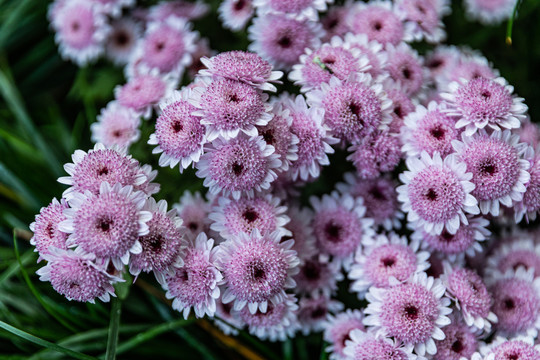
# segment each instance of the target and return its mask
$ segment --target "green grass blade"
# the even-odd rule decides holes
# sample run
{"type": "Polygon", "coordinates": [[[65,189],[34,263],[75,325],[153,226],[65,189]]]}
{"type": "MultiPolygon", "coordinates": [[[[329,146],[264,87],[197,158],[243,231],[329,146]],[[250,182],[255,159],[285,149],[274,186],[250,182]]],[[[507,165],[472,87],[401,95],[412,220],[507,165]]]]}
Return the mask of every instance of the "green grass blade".
{"type": "Polygon", "coordinates": [[[512,45],[512,34],[514,21],[517,16],[518,9],[521,4],[521,0],[516,0],[516,2],[511,16],[508,22],[507,27],[506,38],[506,42],[508,45],[512,45]]]}
{"type": "Polygon", "coordinates": [[[39,204],[36,199],[36,196],[25,186],[25,182],[22,181],[9,170],[4,164],[0,162],[0,181],[10,187],[12,190],[16,192],[16,196],[20,199],[23,204],[34,209],[39,209],[39,204]]]}
{"type": "Polygon", "coordinates": [[[108,334],[107,347],[105,357],[106,360],[112,360],[116,359],[116,356],[118,344],[118,336],[120,324],[121,312],[121,300],[115,297],[111,298],[111,309],[110,322],[108,334]]]}
{"type": "MultiPolygon", "coordinates": [[[[20,267],[20,264],[17,262],[12,262],[9,266],[0,276],[0,286],[6,281],[11,278],[14,274],[16,274],[20,267]]],[[[24,266],[28,265],[35,256],[34,252],[31,250],[26,251],[21,257],[21,261],[24,266]]]]}
{"type": "Polygon", "coordinates": [[[65,354],[75,359],[86,360],[97,360],[97,358],[74,351],[45,340],[23,331],[8,324],[0,320],[0,328],[1,328],[25,340],[41,346],[46,348],[52,350],[65,354]]]}

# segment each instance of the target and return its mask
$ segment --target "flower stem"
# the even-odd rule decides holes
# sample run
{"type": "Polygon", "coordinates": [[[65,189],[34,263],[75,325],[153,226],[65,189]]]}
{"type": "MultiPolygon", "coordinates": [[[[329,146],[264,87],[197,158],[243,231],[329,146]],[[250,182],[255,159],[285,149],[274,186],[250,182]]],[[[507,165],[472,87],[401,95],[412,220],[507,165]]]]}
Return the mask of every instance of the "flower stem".
{"type": "Polygon", "coordinates": [[[111,311],[109,328],[107,346],[105,360],[116,360],[116,353],[118,342],[118,337],[121,313],[121,300],[115,297],[113,297],[111,301],[111,311]]]}

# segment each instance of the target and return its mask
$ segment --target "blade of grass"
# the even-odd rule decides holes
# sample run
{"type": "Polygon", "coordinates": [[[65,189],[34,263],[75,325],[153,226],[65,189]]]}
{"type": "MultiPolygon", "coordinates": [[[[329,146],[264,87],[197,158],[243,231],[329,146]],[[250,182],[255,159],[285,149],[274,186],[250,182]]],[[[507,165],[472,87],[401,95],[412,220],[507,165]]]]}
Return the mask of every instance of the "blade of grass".
{"type": "Polygon", "coordinates": [[[0,28],[0,48],[4,48],[4,43],[10,36],[13,32],[19,28],[20,24],[20,19],[25,13],[28,7],[33,4],[33,1],[27,1],[14,2],[17,4],[15,8],[10,10],[9,15],[0,28]]]}
{"type": "Polygon", "coordinates": [[[108,334],[107,346],[106,353],[104,358],[107,360],[115,360],[118,344],[118,336],[120,323],[121,311],[121,300],[115,297],[113,297],[111,301],[111,307],[110,322],[108,334]]]}
{"type": "Polygon", "coordinates": [[[506,37],[506,41],[507,45],[511,46],[512,44],[512,34],[514,21],[517,16],[518,9],[521,4],[521,0],[516,0],[516,2],[511,16],[508,22],[507,26],[506,37]]]}
{"type": "MultiPolygon", "coordinates": [[[[0,286],[7,280],[11,278],[18,271],[21,265],[17,262],[12,262],[8,268],[0,275],[0,286]]],[[[31,250],[26,251],[21,257],[21,261],[24,266],[26,266],[31,260],[35,258],[35,253],[31,250]]]]}
{"type": "Polygon", "coordinates": [[[21,180],[10,171],[4,164],[0,162],[0,181],[8,186],[15,191],[18,196],[20,200],[22,200],[23,204],[34,209],[39,209],[39,204],[37,200],[35,195],[25,186],[25,182],[21,180]]]}
{"type": "Polygon", "coordinates": [[[0,320],[0,328],[1,328],[25,340],[46,348],[65,354],[73,358],[83,360],[97,360],[97,358],[77,352],[48,341],[35,336],[12,326],[0,320]]]}

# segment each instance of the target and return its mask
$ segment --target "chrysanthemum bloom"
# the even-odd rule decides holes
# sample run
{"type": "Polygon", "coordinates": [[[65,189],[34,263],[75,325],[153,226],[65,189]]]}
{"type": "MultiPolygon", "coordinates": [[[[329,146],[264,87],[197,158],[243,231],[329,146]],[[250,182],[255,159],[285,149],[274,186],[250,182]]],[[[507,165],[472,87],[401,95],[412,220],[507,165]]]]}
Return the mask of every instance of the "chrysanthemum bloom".
{"type": "Polygon", "coordinates": [[[488,220],[481,217],[468,217],[468,225],[461,224],[455,234],[451,234],[444,229],[440,234],[436,235],[427,233],[422,229],[418,229],[413,233],[412,238],[422,241],[425,248],[438,251],[448,257],[451,261],[455,261],[456,257],[462,254],[473,256],[478,252],[482,252],[482,247],[479,242],[486,240],[492,233],[486,228],[489,224],[488,220]]]}
{"type": "Polygon", "coordinates": [[[138,40],[142,35],[142,25],[133,18],[125,17],[113,20],[111,23],[111,30],[105,43],[105,54],[114,64],[122,66],[127,64],[135,49],[138,40]]]}
{"type": "Polygon", "coordinates": [[[387,51],[388,61],[385,68],[388,72],[390,76],[400,87],[407,95],[411,96],[419,93],[425,85],[427,74],[426,70],[423,66],[423,61],[415,50],[405,43],[402,43],[397,46],[387,45],[387,51]]]}
{"type": "Polygon", "coordinates": [[[320,24],[306,20],[299,20],[289,17],[285,14],[267,14],[263,16],[255,17],[252,24],[248,29],[248,37],[252,42],[248,47],[249,50],[258,54],[278,68],[288,69],[298,62],[299,57],[303,54],[305,48],[315,48],[319,46],[320,40],[324,33],[320,24]]]}
{"type": "Polygon", "coordinates": [[[373,327],[377,334],[394,338],[398,342],[402,342],[406,345],[414,346],[415,353],[423,357],[426,353],[433,355],[438,351],[434,340],[443,340],[445,335],[441,328],[450,324],[450,319],[446,316],[452,312],[450,308],[450,300],[444,296],[446,289],[439,279],[428,278],[425,273],[417,273],[406,283],[383,289],[372,287],[366,297],[369,303],[364,313],[368,315],[364,320],[364,325],[373,327]]]}
{"type": "Polygon", "coordinates": [[[266,144],[261,137],[254,137],[240,136],[229,141],[218,138],[207,149],[196,166],[198,170],[196,174],[199,178],[204,178],[204,186],[208,187],[211,194],[219,194],[222,190],[224,196],[231,194],[234,199],[239,199],[243,193],[251,198],[257,192],[268,189],[271,182],[277,177],[275,170],[282,165],[278,155],[274,153],[274,147],[266,144]]]}
{"type": "MultiPolygon", "coordinates": [[[[244,322],[238,317],[238,313],[232,311],[232,304],[228,303],[226,304],[222,303],[221,298],[216,300],[216,308],[215,317],[212,319],[214,323],[224,334],[228,335],[232,335],[236,336],[240,332],[237,330],[244,327],[244,322]],[[224,321],[220,320],[223,319],[224,321]]],[[[223,292],[223,286],[221,286],[220,292],[223,292]]]]}
{"type": "Polygon", "coordinates": [[[181,266],[183,251],[185,245],[183,236],[185,229],[182,225],[183,221],[177,214],[175,208],[167,212],[167,203],[164,199],[157,202],[151,197],[146,203],[143,210],[149,211],[152,215],[152,219],[146,223],[149,229],[148,234],[142,236],[138,239],[142,247],[142,253],[130,255],[129,270],[131,274],[137,277],[142,272],[153,272],[157,279],[161,284],[165,284],[165,274],[174,274],[174,266],[181,266]]]}
{"type": "Polygon", "coordinates": [[[97,297],[104,302],[108,302],[111,295],[115,297],[113,283],[123,281],[122,279],[109,274],[102,268],[97,266],[94,262],[95,257],[90,254],[82,254],[76,251],[60,249],[51,247],[51,251],[42,255],[43,258],[48,261],[47,265],[37,270],[36,274],[40,276],[40,281],[49,281],[54,289],[69,300],[94,303],[97,297]]]}
{"type": "Polygon", "coordinates": [[[132,7],[135,5],[136,0],[93,0],[92,2],[95,7],[101,11],[112,17],[119,17],[122,13],[122,9],[132,7]]]}
{"type": "Polygon", "coordinates": [[[279,71],[272,71],[272,65],[257,54],[243,51],[230,51],[222,53],[210,58],[205,57],[201,59],[202,63],[208,68],[200,71],[200,75],[209,76],[216,78],[223,78],[242,82],[260,89],[261,90],[272,91],[274,92],[278,90],[272,83],[280,83],[279,79],[283,76],[283,72],[279,71]]]}
{"type": "Polygon", "coordinates": [[[297,284],[294,291],[302,295],[307,295],[315,293],[321,293],[327,296],[333,295],[337,290],[337,282],[343,280],[343,275],[341,271],[339,262],[329,262],[328,259],[316,255],[310,258],[304,258],[300,266],[300,269],[297,275],[295,275],[294,279],[297,284]]]}
{"type": "Polygon", "coordinates": [[[164,76],[160,76],[157,69],[148,70],[142,66],[129,80],[125,85],[118,86],[114,89],[115,97],[120,105],[134,110],[144,118],[147,119],[151,116],[153,106],[157,105],[162,99],[170,97],[173,90],[177,86],[178,78],[169,74],[164,76]]]}
{"type": "Polygon", "coordinates": [[[374,220],[364,217],[366,209],[361,198],[353,198],[350,194],[339,195],[335,192],[331,195],[323,195],[321,199],[311,196],[310,201],[315,211],[315,215],[313,219],[313,228],[319,250],[322,254],[330,255],[343,264],[345,268],[348,268],[352,262],[353,257],[356,250],[362,243],[374,235],[372,227],[374,220]]]}
{"type": "Polygon", "coordinates": [[[192,164],[198,162],[203,152],[203,146],[206,141],[206,130],[199,117],[192,114],[198,109],[188,101],[191,95],[191,89],[185,88],[181,91],[174,91],[171,97],[166,99],[160,103],[161,113],[157,119],[155,126],[156,130],[150,137],[148,143],[152,145],[157,145],[152,152],[153,154],[161,153],[159,160],[159,166],[169,166],[172,168],[178,164],[181,172],[192,164]]]}
{"type": "Polygon", "coordinates": [[[223,272],[226,288],[222,300],[225,304],[234,301],[233,310],[240,310],[246,306],[253,315],[259,310],[264,313],[269,309],[269,303],[276,305],[288,299],[284,290],[296,286],[292,276],[298,272],[299,259],[294,250],[290,250],[293,244],[292,240],[285,241],[280,243],[281,236],[279,232],[263,235],[256,229],[250,234],[243,233],[220,244],[219,258],[217,260],[217,266],[223,272]]]}
{"type": "Polygon", "coordinates": [[[382,85],[378,80],[373,80],[369,74],[358,73],[350,75],[345,81],[341,81],[337,77],[333,76],[328,83],[322,83],[319,90],[313,90],[306,95],[310,105],[324,110],[324,122],[331,130],[334,136],[344,141],[356,142],[378,129],[383,130],[390,121],[391,101],[387,98],[382,85]]]}
{"type": "Polygon", "coordinates": [[[216,311],[216,301],[220,296],[220,289],[218,285],[223,279],[221,272],[217,269],[216,265],[218,254],[218,247],[214,247],[214,243],[213,239],[208,239],[205,233],[200,232],[197,237],[185,250],[183,266],[176,268],[174,274],[169,274],[165,276],[166,297],[173,300],[172,307],[177,310],[183,313],[184,319],[188,318],[191,308],[194,310],[196,317],[202,317],[206,315],[212,317],[216,311]]]}
{"type": "Polygon", "coordinates": [[[269,96],[246,83],[228,79],[218,79],[213,81],[209,78],[204,78],[203,82],[206,86],[194,87],[190,101],[198,110],[192,114],[201,117],[200,123],[207,126],[207,139],[212,141],[219,137],[228,140],[237,137],[240,131],[250,136],[257,136],[258,132],[255,125],[262,126],[266,125],[272,118],[270,113],[271,107],[267,101],[269,96]]]}
{"type": "Polygon", "coordinates": [[[124,186],[132,185],[135,190],[140,190],[144,192],[149,196],[159,191],[159,185],[151,182],[156,176],[157,172],[150,170],[147,166],[140,167],[138,161],[127,155],[123,149],[106,149],[103,145],[98,143],[87,153],[81,150],[76,150],[72,156],[73,163],[68,163],[63,166],[69,176],[59,177],[58,182],[71,186],[63,192],[63,197],[69,200],[75,193],[89,191],[95,194],[99,193],[102,182],[107,182],[113,185],[118,183],[124,186]]]}
{"type": "Polygon", "coordinates": [[[210,229],[210,224],[211,222],[208,218],[211,208],[209,204],[204,200],[199,192],[196,192],[192,194],[186,190],[180,198],[179,203],[174,204],[173,206],[182,220],[187,231],[186,235],[190,238],[195,239],[200,232],[208,233],[210,229]]]}
{"type": "Polygon", "coordinates": [[[499,336],[489,344],[480,349],[482,355],[479,353],[474,353],[470,360],[534,360],[540,358],[540,345],[536,344],[533,338],[520,336],[509,340],[509,339],[499,336]]]}
{"type": "Polygon", "coordinates": [[[394,228],[397,229],[401,228],[401,222],[400,220],[404,218],[404,214],[400,211],[397,199],[397,194],[395,190],[396,186],[396,182],[387,177],[379,177],[378,179],[364,180],[359,178],[351,173],[346,173],[344,177],[346,184],[341,183],[336,185],[337,188],[342,194],[349,193],[354,197],[362,197],[366,208],[366,212],[365,216],[374,220],[374,225],[383,227],[388,231],[394,228]]]}
{"type": "Polygon", "coordinates": [[[306,92],[310,90],[318,88],[321,84],[329,82],[332,76],[336,77],[340,80],[346,80],[351,74],[359,72],[366,72],[370,68],[368,56],[364,56],[359,48],[353,48],[340,37],[335,36],[328,43],[324,43],[321,47],[314,50],[307,48],[304,55],[300,56],[299,63],[293,66],[293,70],[289,73],[288,78],[298,86],[301,86],[301,91],[306,92]]]}
{"type": "Polygon", "coordinates": [[[447,296],[455,301],[456,307],[460,312],[465,322],[469,327],[473,326],[477,329],[490,333],[492,323],[497,323],[497,317],[490,309],[493,303],[492,297],[482,279],[474,270],[457,267],[453,267],[447,263],[444,264],[445,272],[441,278],[447,289],[447,296]]]}
{"type": "Polygon", "coordinates": [[[351,4],[348,3],[343,5],[335,5],[329,8],[329,9],[326,13],[322,15],[320,21],[326,33],[322,41],[326,41],[330,39],[334,36],[338,36],[342,37],[346,35],[350,30],[349,25],[347,19],[347,15],[351,8],[351,4]]]}
{"type": "Polygon", "coordinates": [[[409,158],[405,161],[409,170],[400,174],[399,178],[405,184],[397,187],[398,199],[402,204],[402,210],[408,213],[407,217],[410,222],[424,228],[425,232],[436,235],[441,233],[445,229],[451,234],[455,234],[459,228],[461,224],[468,225],[468,220],[465,213],[476,214],[480,212],[476,198],[470,194],[475,187],[471,180],[473,176],[467,169],[465,163],[459,162],[456,156],[452,154],[442,159],[437,151],[431,158],[424,150],[419,158],[409,158]]]}
{"type": "Polygon", "coordinates": [[[55,41],[59,46],[61,56],[74,62],[79,66],[83,66],[97,59],[103,52],[104,48],[103,44],[110,30],[110,26],[107,23],[106,15],[91,2],[80,0],[72,0],[54,4],[49,11],[49,17],[52,27],[55,31],[55,41]]]}
{"type": "Polygon", "coordinates": [[[191,55],[195,49],[195,42],[198,37],[198,33],[192,31],[190,23],[183,19],[172,15],[163,20],[157,21],[152,21],[147,24],[145,34],[139,43],[129,66],[136,68],[143,66],[150,68],[157,68],[161,74],[172,73],[180,78],[184,70],[192,61],[191,55]]]}
{"type": "Polygon", "coordinates": [[[517,270],[508,270],[503,274],[499,273],[493,284],[489,287],[494,301],[492,310],[498,318],[498,322],[496,326],[498,333],[502,335],[506,334],[512,336],[523,334],[536,337],[540,328],[540,278],[535,278],[533,269],[526,270],[522,267],[518,267],[517,270]]]}
{"type": "Polygon", "coordinates": [[[272,102],[273,106],[271,112],[273,116],[271,120],[264,126],[257,127],[258,132],[263,138],[265,142],[275,148],[275,153],[279,155],[282,164],[279,170],[286,171],[288,170],[292,163],[298,159],[298,147],[299,139],[291,130],[293,118],[290,115],[290,110],[284,108],[282,103],[278,100],[272,102]]]}
{"type": "Polygon", "coordinates": [[[437,351],[433,358],[435,360],[456,360],[469,359],[478,348],[478,341],[475,335],[468,326],[458,321],[447,326],[442,330],[445,334],[445,339],[436,341],[437,351]]]}
{"type": "Polygon", "coordinates": [[[540,277],[540,245],[531,237],[526,237],[524,238],[519,238],[508,243],[504,243],[494,250],[487,259],[486,277],[493,278],[493,276],[497,276],[497,270],[504,273],[509,270],[517,270],[518,267],[522,267],[526,270],[532,269],[535,277],[540,277]]]}
{"type": "Polygon", "coordinates": [[[419,41],[423,39],[430,43],[438,43],[444,40],[446,36],[441,18],[451,12],[449,4],[447,0],[400,0],[396,2],[397,10],[401,12],[405,22],[405,32],[411,36],[415,41],[419,41]]]}
{"type": "Polygon", "coordinates": [[[318,253],[316,246],[316,240],[313,234],[313,230],[311,226],[314,213],[308,208],[301,208],[295,205],[289,205],[286,214],[290,218],[290,222],[285,225],[285,228],[293,234],[289,237],[286,236],[282,238],[282,241],[292,239],[294,240],[294,244],[292,248],[297,251],[298,257],[302,260],[308,259],[314,256],[318,253]]]}
{"type": "Polygon", "coordinates": [[[329,165],[329,160],[327,154],[335,153],[333,149],[330,145],[337,143],[337,139],[333,138],[330,134],[329,128],[323,124],[324,109],[316,107],[308,107],[304,98],[301,94],[294,99],[286,99],[282,102],[285,109],[289,110],[292,119],[291,132],[298,137],[297,152],[298,158],[292,164],[290,169],[291,177],[295,181],[299,178],[305,181],[311,178],[318,178],[321,166],[329,165]]]}
{"type": "Polygon", "coordinates": [[[222,23],[223,27],[234,31],[238,31],[244,28],[254,14],[254,8],[251,0],[223,0],[218,9],[220,19],[222,23]]]}
{"type": "Polygon", "coordinates": [[[456,82],[464,81],[469,81],[476,78],[484,78],[493,80],[500,76],[499,71],[493,68],[486,58],[479,53],[466,48],[461,50],[461,55],[458,64],[448,73],[447,82],[439,84],[440,88],[448,92],[448,85],[455,81],[456,82]]]}
{"type": "Polygon", "coordinates": [[[39,260],[43,259],[43,255],[50,253],[50,248],[67,249],[66,242],[69,234],[61,231],[58,228],[59,223],[65,220],[66,218],[63,211],[69,207],[64,198],[58,201],[55,197],[50,204],[46,207],[41,208],[39,214],[35,216],[35,221],[30,224],[29,228],[34,233],[30,241],[31,244],[35,246],[35,251],[40,254],[39,260]]]}
{"type": "Polygon", "coordinates": [[[522,201],[516,204],[514,208],[515,212],[515,220],[517,224],[525,217],[527,221],[536,219],[538,211],[540,210],[540,146],[535,153],[530,146],[524,156],[531,164],[529,171],[530,175],[530,180],[525,185],[526,189],[522,201]]]}
{"type": "Polygon", "coordinates": [[[362,322],[363,316],[362,311],[347,309],[347,311],[336,314],[336,316],[330,315],[328,317],[328,323],[324,333],[324,340],[330,344],[325,350],[330,353],[329,360],[346,360],[347,358],[343,351],[347,342],[351,339],[349,333],[354,330],[357,329],[361,331],[365,331],[365,328],[362,322]]]}
{"type": "Polygon", "coordinates": [[[417,105],[416,110],[408,115],[404,120],[404,126],[401,130],[401,135],[403,143],[402,151],[406,152],[408,157],[418,157],[422,151],[426,151],[431,157],[437,150],[443,158],[453,152],[452,144],[452,140],[457,140],[461,131],[455,128],[456,121],[445,113],[446,106],[444,103],[438,104],[432,101],[427,108],[421,105],[417,105]]]}
{"type": "Polygon", "coordinates": [[[398,165],[401,159],[401,155],[400,141],[398,137],[389,133],[388,131],[376,131],[366,136],[356,144],[347,149],[351,153],[347,158],[356,167],[358,176],[363,179],[373,179],[379,177],[384,172],[390,172],[398,165]]]}
{"type": "Polygon", "coordinates": [[[493,24],[498,24],[511,17],[516,1],[514,0],[464,0],[466,13],[471,19],[477,20],[486,25],[493,24]]]}
{"type": "Polygon", "coordinates": [[[315,22],[318,20],[318,12],[325,12],[327,9],[327,2],[332,4],[333,0],[300,0],[296,1],[284,0],[254,0],[253,4],[257,9],[258,14],[263,16],[269,13],[282,13],[301,20],[306,19],[315,22]]]}
{"type": "Polygon", "coordinates": [[[236,236],[243,232],[248,234],[257,229],[264,235],[278,230],[282,236],[287,235],[291,235],[291,232],[284,227],[289,221],[288,215],[283,214],[287,211],[287,206],[280,206],[280,199],[268,194],[263,196],[257,196],[251,199],[245,198],[234,200],[224,197],[219,198],[219,205],[213,208],[213,212],[209,215],[209,219],[213,221],[211,229],[220,233],[221,236],[226,239],[236,236]]]}
{"type": "Polygon", "coordinates": [[[420,243],[414,240],[409,244],[406,238],[398,236],[394,232],[387,235],[379,235],[362,243],[363,248],[357,251],[355,257],[354,262],[348,275],[349,279],[353,280],[350,290],[356,292],[359,298],[363,299],[371,286],[379,288],[387,288],[407,280],[416,273],[423,272],[430,266],[427,260],[431,254],[425,251],[419,251],[420,243]]]}
{"type": "Polygon", "coordinates": [[[370,40],[375,40],[384,45],[390,44],[397,45],[404,39],[404,28],[402,22],[394,11],[393,6],[391,1],[378,1],[367,4],[357,3],[356,7],[349,13],[349,25],[353,33],[357,34],[362,33],[366,34],[370,40]]]}
{"type": "Polygon", "coordinates": [[[131,253],[138,254],[143,250],[138,238],[149,233],[148,221],[152,218],[152,213],[143,209],[147,199],[147,195],[141,191],[134,191],[132,185],[124,186],[118,183],[112,186],[106,182],[102,182],[98,194],[93,193],[87,190],[83,193],[74,193],[67,203],[72,207],[64,210],[65,220],[58,225],[60,230],[70,234],[66,243],[69,247],[77,247],[77,250],[84,254],[94,254],[97,259],[103,262],[105,267],[111,261],[116,269],[121,270],[129,261],[131,253]]]}
{"type": "Polygon", "coordinates": [[[419,358],[414,354],[412,352],[412,346],[405,346],[387,337],[378,336],[370,332],[366,332],[359,329],[353,329],[348,336],[351,338],[346,340],[343,352],[347,357],[346,359],[358,360],[373,359],[398,360],[416,360],[419,358]]]}
{"type": "Polygon", "coordinates": [[[320,294],[314,294],[314,297],[304,297],[299,300],[299,308],[297,311],[297,315],[303,335],[307,335],[312,332],[320,332],[326,329],[328,322],[328,316],[331,314],[336,314],[343,310],[344,306],[342,303],[320,294]]]}
{"type": "Polygon", "coordinates": [[[209,5],[200,0],[195,1],[195,2],[183,0],[176,0],[172,1],[161,1],[156,5],[152,6],[149,10],[149,19],[156,21],[162,21],[171,15],[188,20],[196,20],[206,15],[210,9],[209,5]]]}
{"type": "Polygon", "coordinates": [[[100,114],[97,118],[97,122],[91,124],[92,141],[96,143],[101,143],[108,147],[118,146],[127,148],[139,139],[140,135],[140,118],[134,110],[120,106],[117,101],[113,101],[108,104],[106,108],[102,109],[100,114]]]}
{"type": "Polygon", "coordinates": [[[503,78],[497,78],[493,80],[481,77],[477,77],[465,83],[452,82],[449,86],[449,93],[442,93],[441,97],[447,101],[449,107],[446,111],[449,115],[457,118],[456,128],[465,128],[465,135],[470,136],[475,133],[478,129],[482,129],[488,126],[494,130],[499,131],[503,128],[511,129],[520,127],[522,121],[528,108],[523,102],[524,98],[512,97],[513,87],[506,82],[503,78]]]}
{"type": "Polygon", "coordinates": [[[424,65],[429,70],[430,76],[437,86],[437,88],[445,88],[440,84],[448,85],[448,77],[453,70],[464,56],[460,49],[452,45],[439,45],[425,55],[424,65]]]}
{"type": "Polygon", "coordinates": [[[452,145],[458,156],[460,161],[465,163],[468,172],[472,173],[471,182],[476,186],[471,193],[478,200],[480,209],[484,215],[490,213],[496,217],[499,213],[499,203],[511,207],[512,203],[521,201],[526,190],[525,184],[531,179],[528,171],[530,163],[521,157],[527,150],[527,145],[519,142],[519,136],[511,134],[510,130],[500,131],[494,131],[490,136],[482,129],[476,134],[472,136],[462,135],[462,141],[453,140],[452,145]]]}
{"type": "Polygon", "coordinates": [[[414,104],[406,93],[400,89],[398,85],[393,84],[389,89],[388,85],[386,91],[388,98],[392,101],[392,105],[390,109],[390,114],[392,119],[389,125],[389,132],[395,134],[399,134],[402,126],[403,126],[405,117],[416,110],[415,104],[414,104]]]}
{"type": "Polygon", "coordinates": [[[243,321],[248,327],[250,334],[257,336],[260,340],[281,341],[285,341],[286,338],[292,338],[299,327],[298,321],[295,312],[298,308],[294,295],[287,294],[285,299],[281,302],[277,304],[269,303],[265,312],[258,310],[252,314],[247,307],[237,312],[237,317],[243,321]]]}

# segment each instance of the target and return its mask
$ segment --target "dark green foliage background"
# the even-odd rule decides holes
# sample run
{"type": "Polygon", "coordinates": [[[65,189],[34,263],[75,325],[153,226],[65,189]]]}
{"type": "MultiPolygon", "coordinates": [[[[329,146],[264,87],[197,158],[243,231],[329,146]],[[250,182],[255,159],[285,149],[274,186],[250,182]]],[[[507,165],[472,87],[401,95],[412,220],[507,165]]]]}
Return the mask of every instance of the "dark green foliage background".
{"type": "MultiPolygon", "coordinates": [[[[62,164],[70,161],[70,155],[78,148],[86,150],[91,147],[89,127],[102,107],[113,98],[113,87],[124,82],[122,71],[104,60],[84,68],[79,68],[60,58],[46,18],[48,0],[0,0],[0,320],[49,341],[96,356],[105,352],[110,305],[101,303],[94,305],[74,304],[55,294],[48,284],[40,283],[35,275],[37,257],[24,238],[28,238],[28,225],[42,206],[46,206],[53,197],[60,197],[64,187],[55,181],[64,174],[62,164]],[[33,294],[24,279],[13,248],[13,228],[22,229],[18,241],[22,262],[36,290],[33,294]]],[[[452,1],[453,14],[445,19],[449,44],[467,45],[482,52],[526,100],[533,122],[540,117],[539,67],[540,63],[540,0],[524,0],[514,27],[513,46],[505,45],[506,24],[490,27],[466,21],[461,1],[452,1]]],[[[226,346],[196,323],[179,321],[180,316],[152,295],[132,285],[129,296],[124,302],[119,346],[131,339],[136,346],[125,351],[119,358],[241,359],[238,346],[226,346]],[[168,331],[147,334],[147,338],[133,337],[139,333],[150,330],[157,326],[168,331]]],[[[299,337],[282,345],[259,342],[243,333],[239,338],[240,344],[255,351],[264,359],[304,359],[325,358],[321,336],[299,337]]],[[[216,12],[219,0],[211,0],[212,12],[206,17],[196,22],[195,27],[203,36],[208,37],[212,48],[221,51],[247,48],[246,32],[234,33],[221,29],[216,12]]],[[[47,352],[15,335],[0,329],[0,359],[60,359],[60,353],[47,352]]],[[[191,170],[180,176],[177,169],[159,168],[158,182],[163,186],[159,196],[171,203],[176,201],[185,189],[194,190],[201,189],[201,182],[191,170]]],[[[332,157],[332,165],[323,171],[321,179],[303,190],[303,198],[330,191],[343,172],[351,167],[344,159],[346,154],[339,152],[332,157]]],[[[146,140],[153,129],[152,120],[143,124],[141,141],[130,149],[134,157],[157,168],[157,156],[153,156],[146,140]]],[[[354,299],[341,291],[349,307],[359,306],[354,299]]],[[[431,47],[420,43],[417,48],[423,53],[431,47]]],[[[149,6],[156,1],[138,1],[142,6],[149,6]]],[[[284,84],[283,89],[297,91],[289,84],[284,84]]],[[[153,284],[153,278],[142,278],[153,284]]]]}

